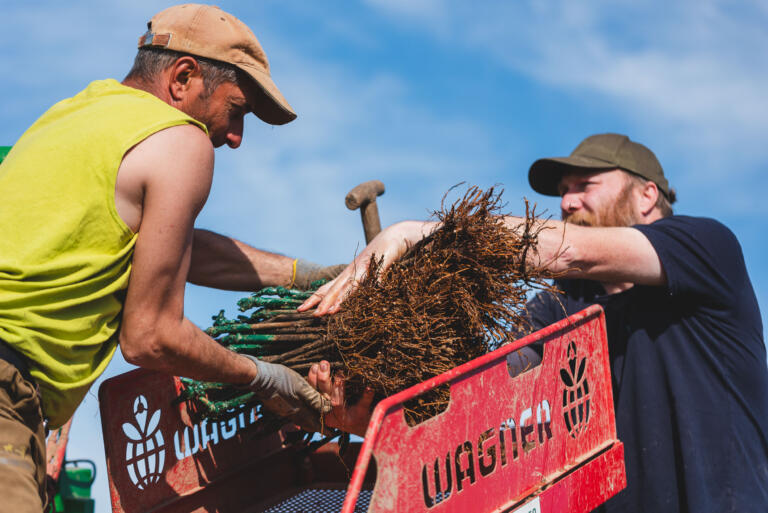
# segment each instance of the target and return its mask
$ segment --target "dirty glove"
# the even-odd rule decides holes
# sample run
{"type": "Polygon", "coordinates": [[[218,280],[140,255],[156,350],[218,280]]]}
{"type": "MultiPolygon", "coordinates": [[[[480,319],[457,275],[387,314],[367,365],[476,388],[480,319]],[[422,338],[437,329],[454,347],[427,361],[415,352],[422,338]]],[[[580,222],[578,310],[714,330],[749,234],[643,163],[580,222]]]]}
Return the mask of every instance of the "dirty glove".
{"type": "Polygon", "coordinates": [[[342,264],[329,266],[324,266],[302,259],[297,259],[295,275],[293,282],[293,287],[302,290],[308,290],[313,282],[322,279],[331,280],[340,274],[346,268],[346,264],[342,264]]]}
{"type": "Polygon", "coordinates": [[[306,381],[301,375],[285,366],[262,361],[250,355],[243,355],[252,360],[257,366],[257,375],[248,386],[259,398],[267,409],[279,416],[290,420],[298,424],[306,430],[320,432],[322,428],[321,421],[322,415],[331,411],[331,401],[325,398],[306,381]]]}

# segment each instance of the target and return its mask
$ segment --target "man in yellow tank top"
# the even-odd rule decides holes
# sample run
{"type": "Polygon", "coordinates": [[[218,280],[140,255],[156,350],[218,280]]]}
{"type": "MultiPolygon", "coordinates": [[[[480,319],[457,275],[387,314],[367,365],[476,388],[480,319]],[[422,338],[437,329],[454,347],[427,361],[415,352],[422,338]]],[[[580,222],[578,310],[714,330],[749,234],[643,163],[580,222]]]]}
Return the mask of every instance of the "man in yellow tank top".
{"type": "Polygon", "coordinates": [[[0,190],[11,191],[0,204],[0,364],[0,492],[9,511],[41,511],[45,500],[45,419],[51,429],[67,422],[93,381],[102,373],[118,345],[128,363],[196,379],[247,385],[262,396],[268,407],[292,414],[295,421],[311,428],[330,406],[301,376],[282,366],[256,361],[224,349],[183,316],[185,282],[232,290],[256,290],[267,285],[307,285],[317,278],[334,276],[334,269],[259,250],[231,238],[194,228],[195,219],[207,199],[213,175],[214,147],[241,145],[244,115],[251,112],[267,123],[281,125],[297,117],[270,77],[269,63],[256,37],[241,21],[215,7],[189,4],[168,8],[153,17],[140,41],[134,66],[121,84],[113,80],[95,81],[79,94],[55,105],[26,131],[0,166],[0,190]]]}

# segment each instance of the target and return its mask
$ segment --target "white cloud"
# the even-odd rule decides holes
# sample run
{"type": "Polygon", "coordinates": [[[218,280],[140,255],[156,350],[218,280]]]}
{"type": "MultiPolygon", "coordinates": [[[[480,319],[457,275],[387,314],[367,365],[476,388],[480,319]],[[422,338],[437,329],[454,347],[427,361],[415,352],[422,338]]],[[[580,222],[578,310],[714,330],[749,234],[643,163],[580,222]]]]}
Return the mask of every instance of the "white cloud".
{"type": "Polygon", "coordinates": [[[640,129],[650,134],[664,132],[654,147],[681,144],[689,150],[704,151],[703,159],[712,158],[725,151],[738,155],[746,162],[768,158],[762,141],[768,128],[768,31],[768,10],[763,2],[728,3],[715,1],[653,2],[619,2],[600,0],[586,3],[563,0],[483,3],[425,2],[417,9],[403,8],[402,3],[371,0],[370,4],[404,23],[429,32],[446,45],[457,45],[491,58],[538,81],[563,89],[569,94],[591,93],[611,102],[612,109],[633,119],[640,129]]]}

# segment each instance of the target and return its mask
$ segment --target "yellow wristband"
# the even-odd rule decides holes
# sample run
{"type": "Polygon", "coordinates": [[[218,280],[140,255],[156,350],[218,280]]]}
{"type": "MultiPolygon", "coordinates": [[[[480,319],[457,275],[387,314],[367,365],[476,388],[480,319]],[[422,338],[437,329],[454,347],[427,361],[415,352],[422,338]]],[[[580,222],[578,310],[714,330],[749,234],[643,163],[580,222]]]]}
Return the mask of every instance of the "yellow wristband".
{"type": "Polygon", "coordinates": [[[292,264],[292,276],[290,284],[288,287],[289,289],[293,288],[293,287],[295,283],[297,267],[298,258],[294,260],[292,264]]]}

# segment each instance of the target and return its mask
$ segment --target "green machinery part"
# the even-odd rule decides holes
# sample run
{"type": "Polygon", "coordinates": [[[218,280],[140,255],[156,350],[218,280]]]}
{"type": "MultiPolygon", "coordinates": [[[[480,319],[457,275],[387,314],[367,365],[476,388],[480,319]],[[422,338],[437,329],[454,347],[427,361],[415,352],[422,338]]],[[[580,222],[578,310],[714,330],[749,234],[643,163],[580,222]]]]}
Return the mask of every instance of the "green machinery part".
{"type": "Polygon", "coordinates": [[[91,487],[96,477],[96,467],[94,462],[90,460],[72,460],[65,462],[57,484],[57,490],[52,502],[51,513],[94,513],[95,503],[91,496],[91,487]]]}
{"type": "Polygon", "coordinates": [[[10,146],[0,146],[0,163],[5,159],[6,155],[10,152],[11,148],[10,146]]]}

